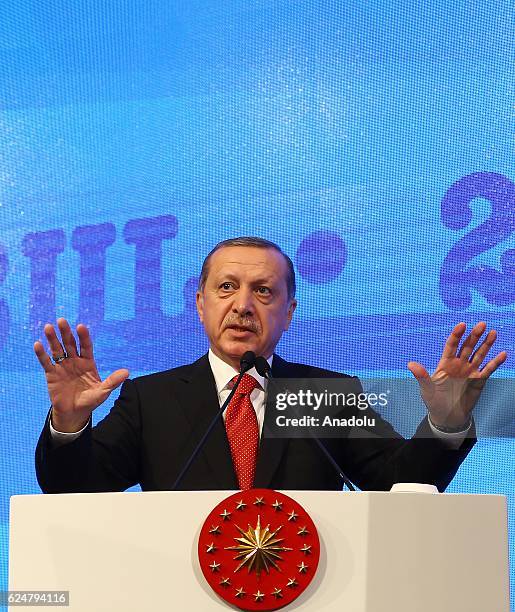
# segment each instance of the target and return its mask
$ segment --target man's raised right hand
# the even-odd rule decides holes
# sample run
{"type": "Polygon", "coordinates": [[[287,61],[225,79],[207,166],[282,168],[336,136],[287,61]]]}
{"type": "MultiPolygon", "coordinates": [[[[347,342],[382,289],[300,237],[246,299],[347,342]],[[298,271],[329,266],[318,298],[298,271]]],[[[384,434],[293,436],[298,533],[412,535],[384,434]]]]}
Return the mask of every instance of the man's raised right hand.
{"type": "Polygon", "coordinates": [[[57,431],[69,433],[80,431],[87,423],[94,409],[103,403],[108,397],[129,375],[128,369],[119,369],[102,381],[99,376],[93,355],[93,348],[88,329],[85,325],[79,324],[76,329],[79,342],[79,351],[69,323],[63,318],[59,318],[57,323],[63,343],[58,339],[54,325],[45,324],[44,331],[53,359],[49,355],[40,341],[35,342],[34,350],[39,361],[45,372],[49,396],[52,406],[52,425],[57,431]]]}

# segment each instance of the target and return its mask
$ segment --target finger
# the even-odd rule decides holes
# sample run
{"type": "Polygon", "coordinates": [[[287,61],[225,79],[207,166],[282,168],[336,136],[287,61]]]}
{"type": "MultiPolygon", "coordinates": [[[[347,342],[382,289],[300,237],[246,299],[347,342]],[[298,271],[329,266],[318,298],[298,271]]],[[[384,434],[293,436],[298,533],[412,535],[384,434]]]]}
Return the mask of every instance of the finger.
{"type": "Polygon", "coordinates": [[[53,358],[60,357],[65,355],[65,351],[62,345],[57,336],[54,326],[50,324],[46,324],[44,327],[44,332],[48,342],[53,358]]]}
{"type": "Polygon", "coordinates": [[[492,347],[497,337],[497,332],[494,330],[490,330],[482,343],[475,352],[470,359],[470,363],[477,367],[479,367],[485,358],[492,347]]]}
{"type": "Polygon", "coordinates": [[[110,392],[117,388],[120,385],[127,379],[129,375],[129,371],[126,369],[119,369],[114,372],[105,379],[102,383],[102,387],[106,390],[110,392]]]}
{"type": "Polygon", "coordinates": [[[482,378],[487,378],[506,361],[507,357],[507,351],[503,351],[494,358],[488,362],[482,370],[481,373],[482,378]]]}
{"type": "Polygon", "coordinates": [[[422,364],[415,361],[409,361],[408,364],[408,369],[413,375],[417,380],[420,386],[429,388],[431,385],[431,377],[426,369],[422,364]]]}
{"type": "Polygon", "coordinates": [[[76,328],[79,340],[80,352],[80,356],[89,359],[93,359],[93,346],[89,332],[88,328],[83,324],[78,324],[76,328]]]}
{"type": "Polygon", "coordinates": [[[416,379],[420,382],[421,380],[430,379],[430,375],[429,374],[423,365],[417,362],[408,362],[407,367],[416,379]]]}
{"type": "Polygon", "coordinates": [[[407,367],[416,379],[419,384],[422,391],[429,391],[432,387],[432,381],[430,376],[428,372],[425,367],[421,364],[417,362],[408,362],[407,367]]]}
{"type": "Polygon", "coordinates": [[[468,360],[479,340],[482,335],[486,329],[486,322],[478,322],[472,329],[470,333],[466,339],[463,343],[458,353],[458,357],[468,360]]]}
{"type": "Polygon", "coordinates": [[[34,343],[34,351],[37,357],[39,362],[43,368],[45,372],[50,372],[53,368],[53,364],[43,345],[39,340],[34,343]]]}
{"type": "Polygon", "coordinates": [[[460,322],[454,327],[445,344],[442,354],[442,358],[451,358],[456,356],[457,349],[466,329],[466,325],[464,322],[460,322]]]}
{"type": "Polygon", "coordinates": [[[59,318],[57,321],[58,326],[65,349],[68,356],[75,357],[78,355],[75,339],[71,330],[70,326],[67,321],[63,318],[59,318]]]}

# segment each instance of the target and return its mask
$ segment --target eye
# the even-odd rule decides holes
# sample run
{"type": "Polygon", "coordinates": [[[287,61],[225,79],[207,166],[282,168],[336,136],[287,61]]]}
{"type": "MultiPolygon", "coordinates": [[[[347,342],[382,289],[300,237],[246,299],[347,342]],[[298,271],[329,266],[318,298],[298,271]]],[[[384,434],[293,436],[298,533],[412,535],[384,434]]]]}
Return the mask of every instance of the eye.
{"type": "Polygon", "coordinates": [[[269,288],[265,286],[261,286],[257,288],[257,292],[261,295],[270,295],[270,293],[271,293],[269,288]]]}
{"type": "Polygon", "coordinates": [[[226,282],[221,283],[220,287],[222,290],[229,291],[233,286],[234,285],[230,282],[226,281],[226,282]]]}

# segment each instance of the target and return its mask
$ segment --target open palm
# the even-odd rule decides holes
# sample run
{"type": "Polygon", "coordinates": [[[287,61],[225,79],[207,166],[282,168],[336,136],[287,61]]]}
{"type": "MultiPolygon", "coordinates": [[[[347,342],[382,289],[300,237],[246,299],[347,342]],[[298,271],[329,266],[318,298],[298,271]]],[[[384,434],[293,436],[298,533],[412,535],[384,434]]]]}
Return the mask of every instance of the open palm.
{"type": "Polygon", "coordinates": [[[436,426],[459,427],[467,423],[484,386],[490,376],[507,358],[507,353],[503,351],[482,366],[482,364],[496,340],[497,334],[495,330],[490,330],[482,342],[478,345],[480,338],[486,330],[486,323],[478,322],[458,350],[459,345],[465,333],[466,323],[460,323],[456,325],[447,340],[440,360],[434,373],[430,375],[422,364],[415,362],[408,362],[408,368],[419,382],[421,395],[428,409],[431,420],[436,426]]]}
{"type": "Polygon", "coordinates": [[[100,377],[94,360],[92,343],[87,326],[79,324],[76,328],[79,341],[79,351],[68,322],[62,318],[57,321],[62,340],[58,339],[54,326],[47,323],[44,330],[54,361],[49,356],[41,342],[35,342],[34,349],[37,357],[45,372],[48,391],[52,407],[52,422],[55,428],[62,432],[78,431],[85,425],[94,409],[104,402],[113,390],[117,387],[128,377],[129,373],[126,369],[117,370],[102,381],[100,377]]]}

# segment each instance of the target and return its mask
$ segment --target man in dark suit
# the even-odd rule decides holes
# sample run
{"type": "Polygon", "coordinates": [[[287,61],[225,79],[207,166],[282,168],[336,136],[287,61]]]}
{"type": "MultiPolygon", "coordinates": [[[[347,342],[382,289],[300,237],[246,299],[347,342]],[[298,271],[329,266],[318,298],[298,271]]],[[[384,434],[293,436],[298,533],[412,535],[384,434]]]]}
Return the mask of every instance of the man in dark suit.
{"type": "MultiPolygon", "coordinates": [[[[45,372],[52,408],[36,449],[36,466],[39,484],[45,492],[104,491],[123,490],[139,482],[143,490],[170,490],[178,474],[227,395],[244,353],[250,350],[270,361],[274,378],[333,378],[345,375],[283,360],[273,352],[284,331],[289,327],[296,306],[294,265],[276,244],[257,238],[242,238],[221,242],[204,261],[197,296],[197,309],[210,343],[209,353],[193,364],[128,381],[128,370],[117,370],[102,382],[96,369],[90,337],[85,325],[77,325],[78,349],[69,324],[62,318],[58,322],[62,343],[51,324],[44,326],[53,361],[39,341],[34,344],[35,352],[45,372]],[[109,415],[95,427],[91,427],[91,413],[123,382],[121,393],[109,415]]],[[[429,413],[411,440],[405,440],[368,407],[377,424],[372,435],[364,437],[351,429],[344,438],[322,441],[344,471],[360,488],[384,490],[396,482],[426,482],[445,489],[475,441],[470,415],[485,380],[507,359],[504,351],[480,368],[497,336],[493,329],[479,342],[487,326],[479,322],[457,350],[465,332],[465,323],[457,324],[448,339],[436,371],[431,377],[422,365],[411,362],[408,366],[418,381],[429,413]],[[459,379],[478,383],[465,385],[460,402],[453,402],[451,383],[459,379]]],[[[185,489],[235,489],[242,485],[288,489],[337,489],[343,486],[338,474],[312,439],[280,439],[267,436],[267,415],[264,404],[265,380],[253,369],[248,372],[250,387],[234,404],[233,400],[179,486],[185,489]]],[[[360,391],[359,381],[351,379],[356,391],[360,391]]]]}

